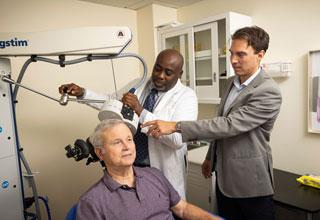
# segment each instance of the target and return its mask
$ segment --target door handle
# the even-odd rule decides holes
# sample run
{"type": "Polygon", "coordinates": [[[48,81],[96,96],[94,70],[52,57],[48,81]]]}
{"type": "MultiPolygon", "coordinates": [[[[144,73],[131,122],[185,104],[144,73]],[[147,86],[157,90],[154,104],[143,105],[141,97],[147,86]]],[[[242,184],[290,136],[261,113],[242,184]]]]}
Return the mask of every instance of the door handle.
{"type": "Polygon", "coordinates": [[[212,75],[212,79],[214,83],[215,82],[217,81],[216,76],[217,75],[215,71],[212,75]]]}

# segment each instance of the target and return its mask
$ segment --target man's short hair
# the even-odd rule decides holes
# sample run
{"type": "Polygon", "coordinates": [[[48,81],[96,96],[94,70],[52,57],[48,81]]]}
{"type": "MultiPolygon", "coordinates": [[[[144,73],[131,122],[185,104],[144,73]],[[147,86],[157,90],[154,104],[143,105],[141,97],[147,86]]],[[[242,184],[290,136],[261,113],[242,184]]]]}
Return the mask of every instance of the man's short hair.
{"type": "Polygon", "coordinates": [[[90,136],[89,138],[90,142],[94,147],[99,148],[103,148],[104,144],[105,144],[104,141],[103,132],[104,134],[105,130],[112,128],[117,125],[119,124],[123,124],[127,126],[125,122],[123,120],[117,119],[106,119],[102,121],[96,126],[96,127],[94,131],[90,136]]]}
{"type": "Polygon", "coordinates": [[[180,71],[182,71],[184,63],[184,58],[180,52],[178,50],[169,48],[167,49],[165,49],[160,52],[157,57],[157,60],[159,56],[165,54],[170,54],[176,56],[178,58],[179,66],[180,71]]]}
{"type": "Polygon", "coordinates": [[[248,41],[247,42],[248,46],[252,46],[256,53],[260,52],[262,50],[267,51],[269,44],[269,36],[267,32],[261,28],[257,26],[253,26],[251,27],[245,27],[237,30],[232,36],[232,40],[240,39],[248,41]]]}

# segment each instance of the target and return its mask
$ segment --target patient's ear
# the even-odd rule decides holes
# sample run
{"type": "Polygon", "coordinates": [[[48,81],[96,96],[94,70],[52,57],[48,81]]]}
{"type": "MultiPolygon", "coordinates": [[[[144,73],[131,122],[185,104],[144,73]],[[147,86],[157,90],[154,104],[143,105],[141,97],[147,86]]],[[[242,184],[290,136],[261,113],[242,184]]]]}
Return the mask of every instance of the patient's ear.
{"type": "Polygon", "coordinates": [[[95,153],[100,160],[103,160],[103,156],[105,153],[105,149],[101,148],[96,148],[94,149],[95,153]]]}

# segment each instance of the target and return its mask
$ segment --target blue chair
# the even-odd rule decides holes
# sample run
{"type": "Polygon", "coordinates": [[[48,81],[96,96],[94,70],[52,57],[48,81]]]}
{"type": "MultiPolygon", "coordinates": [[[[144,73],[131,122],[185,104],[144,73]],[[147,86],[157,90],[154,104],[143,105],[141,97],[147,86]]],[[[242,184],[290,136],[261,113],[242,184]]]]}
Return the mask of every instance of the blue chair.
{"type": "Polygon", "coordinates": [[[69,210],[65,219],[66,220],[76,220],[77,206],[77,204],[75,204],[75,206],[74,204],[70,210],[69,210]]]}

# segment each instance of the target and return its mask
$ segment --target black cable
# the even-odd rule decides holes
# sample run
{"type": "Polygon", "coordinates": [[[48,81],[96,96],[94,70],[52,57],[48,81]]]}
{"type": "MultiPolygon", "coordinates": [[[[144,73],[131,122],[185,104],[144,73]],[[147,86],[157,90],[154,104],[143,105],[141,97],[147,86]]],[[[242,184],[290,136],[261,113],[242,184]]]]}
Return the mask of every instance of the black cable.
{"type": "Polygon", "coordinates": [[[44,202],[46,208],[48,219],[49,220],[51,220],[51,212],[48,204],[48,200],[45,198],[41,196],[37,197],[44,202]]]}

